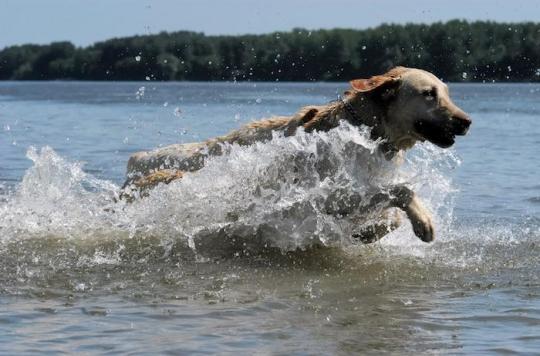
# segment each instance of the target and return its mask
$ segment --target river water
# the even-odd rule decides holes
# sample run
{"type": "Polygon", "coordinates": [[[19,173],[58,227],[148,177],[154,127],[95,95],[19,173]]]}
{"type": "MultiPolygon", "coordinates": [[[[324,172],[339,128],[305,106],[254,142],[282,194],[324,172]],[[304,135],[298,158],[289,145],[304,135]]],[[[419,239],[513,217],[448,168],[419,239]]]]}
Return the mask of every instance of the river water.
{"type": "Polygon", "coordinates": [[[380,174],[374,178],[362,164],[375,148],[364,130],[344,125],[327,133],[284,138],[248,147],[228,147],[227,154],[210,160],[202,170],[168,186],[160,186],[147,198],[129,205],[114,199],[124,178],[126,162],[131,153],[173,143],[198,141],[224,133],[254,119],[293,113],[303,105],[327,103],[347,87],[340,83],[183,83],[0,82],[0,353],[147,353],[376,354],[383,352],[402,354],[538,353],[540,349],[540,127],[540,84],[451,84],[451,93],[457,104],[470,114],[474,122],[468,136],[458,138],[455,146],[447,151],[426,143],[413,148],[400,168],[378,160],[380,174]],[[415,238],[408,222],[376,244],[360,245],[349,237],[355,223],[322,214],[316,204],[335,185],[361,191],[374,179],[380,184],[404,182],[414,188],[435,216],[437,240],[427,245],[415,238]],[[312,173],[318,161],[332,162],[333,171],[323,178],[312,173]]]}

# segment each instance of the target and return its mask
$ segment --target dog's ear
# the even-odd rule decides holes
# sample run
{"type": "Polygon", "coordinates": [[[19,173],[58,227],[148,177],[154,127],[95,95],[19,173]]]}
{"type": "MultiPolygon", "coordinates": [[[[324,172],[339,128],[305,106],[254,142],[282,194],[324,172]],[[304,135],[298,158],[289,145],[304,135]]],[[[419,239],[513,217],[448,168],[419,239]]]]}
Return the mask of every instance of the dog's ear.
{"type": "Polygon", "coordinates": [[[357,79],[350,81],[350,84],[355,91],[365,93],[371,92],[374,93],[380,93],[382,99],[389,99],[395,95],[399,86],[401,79],[397,72],[399,67],[385,74],[381,75],[374,76],[368,79],[357,79]]]}
{"type": "Polygon", "coordinates": [[[399,83],[400,78],[396,76],[378,75],[372,77],[368,79],[357,79],[350,81],[351,86],[355,91],[362,92],[368,92],[373,91],[379,89],[390,87],[394,85],[399,83]]]}

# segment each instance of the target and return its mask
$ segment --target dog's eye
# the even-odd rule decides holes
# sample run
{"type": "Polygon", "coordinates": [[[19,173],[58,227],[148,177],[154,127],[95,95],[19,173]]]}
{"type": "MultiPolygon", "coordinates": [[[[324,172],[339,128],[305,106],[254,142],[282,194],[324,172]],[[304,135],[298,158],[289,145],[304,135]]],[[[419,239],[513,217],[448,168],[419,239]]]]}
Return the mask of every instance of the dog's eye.
{"type": "Polygon", "coordinates": [[[430,101],[436,99],[437,95],[436,91],[433,87],[432,89],[429,89],[422,91],[422,95],[423,95],[425,99],[430,101]]]}

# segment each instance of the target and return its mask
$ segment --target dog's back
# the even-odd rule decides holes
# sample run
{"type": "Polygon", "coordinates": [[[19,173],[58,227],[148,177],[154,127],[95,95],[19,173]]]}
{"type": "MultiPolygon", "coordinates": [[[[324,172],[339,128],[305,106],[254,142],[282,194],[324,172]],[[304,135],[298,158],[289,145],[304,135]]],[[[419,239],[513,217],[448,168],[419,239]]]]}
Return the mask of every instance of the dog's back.
{"type": "Polygon", "coordinates": [[[315,107],[306,107],[291,117],[275,117],[249,123],[225,135],[197,143],[175,144],[154,150],[138,152],[131,155],[127,165],[127,178],[124,188],[134,185],[138,189],[152,187],[160,183],[170,183],[172,177],[181,178],[181,173],[197,171],[203,167],[208,156],[215,156],[223,154],[223,144],[237,144],[243,146],[252,144],[256,142],[263,142],[271,139],[274,131],[280,131],[287,136],[294,135],[298,127],[305,124],[315,117],[319,110],[315,107]]]}

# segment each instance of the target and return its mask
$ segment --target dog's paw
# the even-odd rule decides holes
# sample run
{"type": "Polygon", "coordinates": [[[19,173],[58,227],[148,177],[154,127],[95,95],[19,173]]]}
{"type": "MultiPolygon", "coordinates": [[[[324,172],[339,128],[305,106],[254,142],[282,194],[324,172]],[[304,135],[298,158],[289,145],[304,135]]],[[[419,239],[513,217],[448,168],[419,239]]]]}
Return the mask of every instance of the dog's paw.
{"type": "Polygon", "coordinates": [[[411,219],[411,222],[415,235],[425,242],[431,242],[435,239],[434,231],[434,227],[430,217],[428,216],[424,219],[411,219]]]}
{"type": "Polygon", "coordinates": [[[407,208],[406,211],[408,217],[412,225],[415,235],[425,242],[432,242],[435,238],[434,230],[434,226],[430,214],[424,206],[415,198],[407,208]]]}

